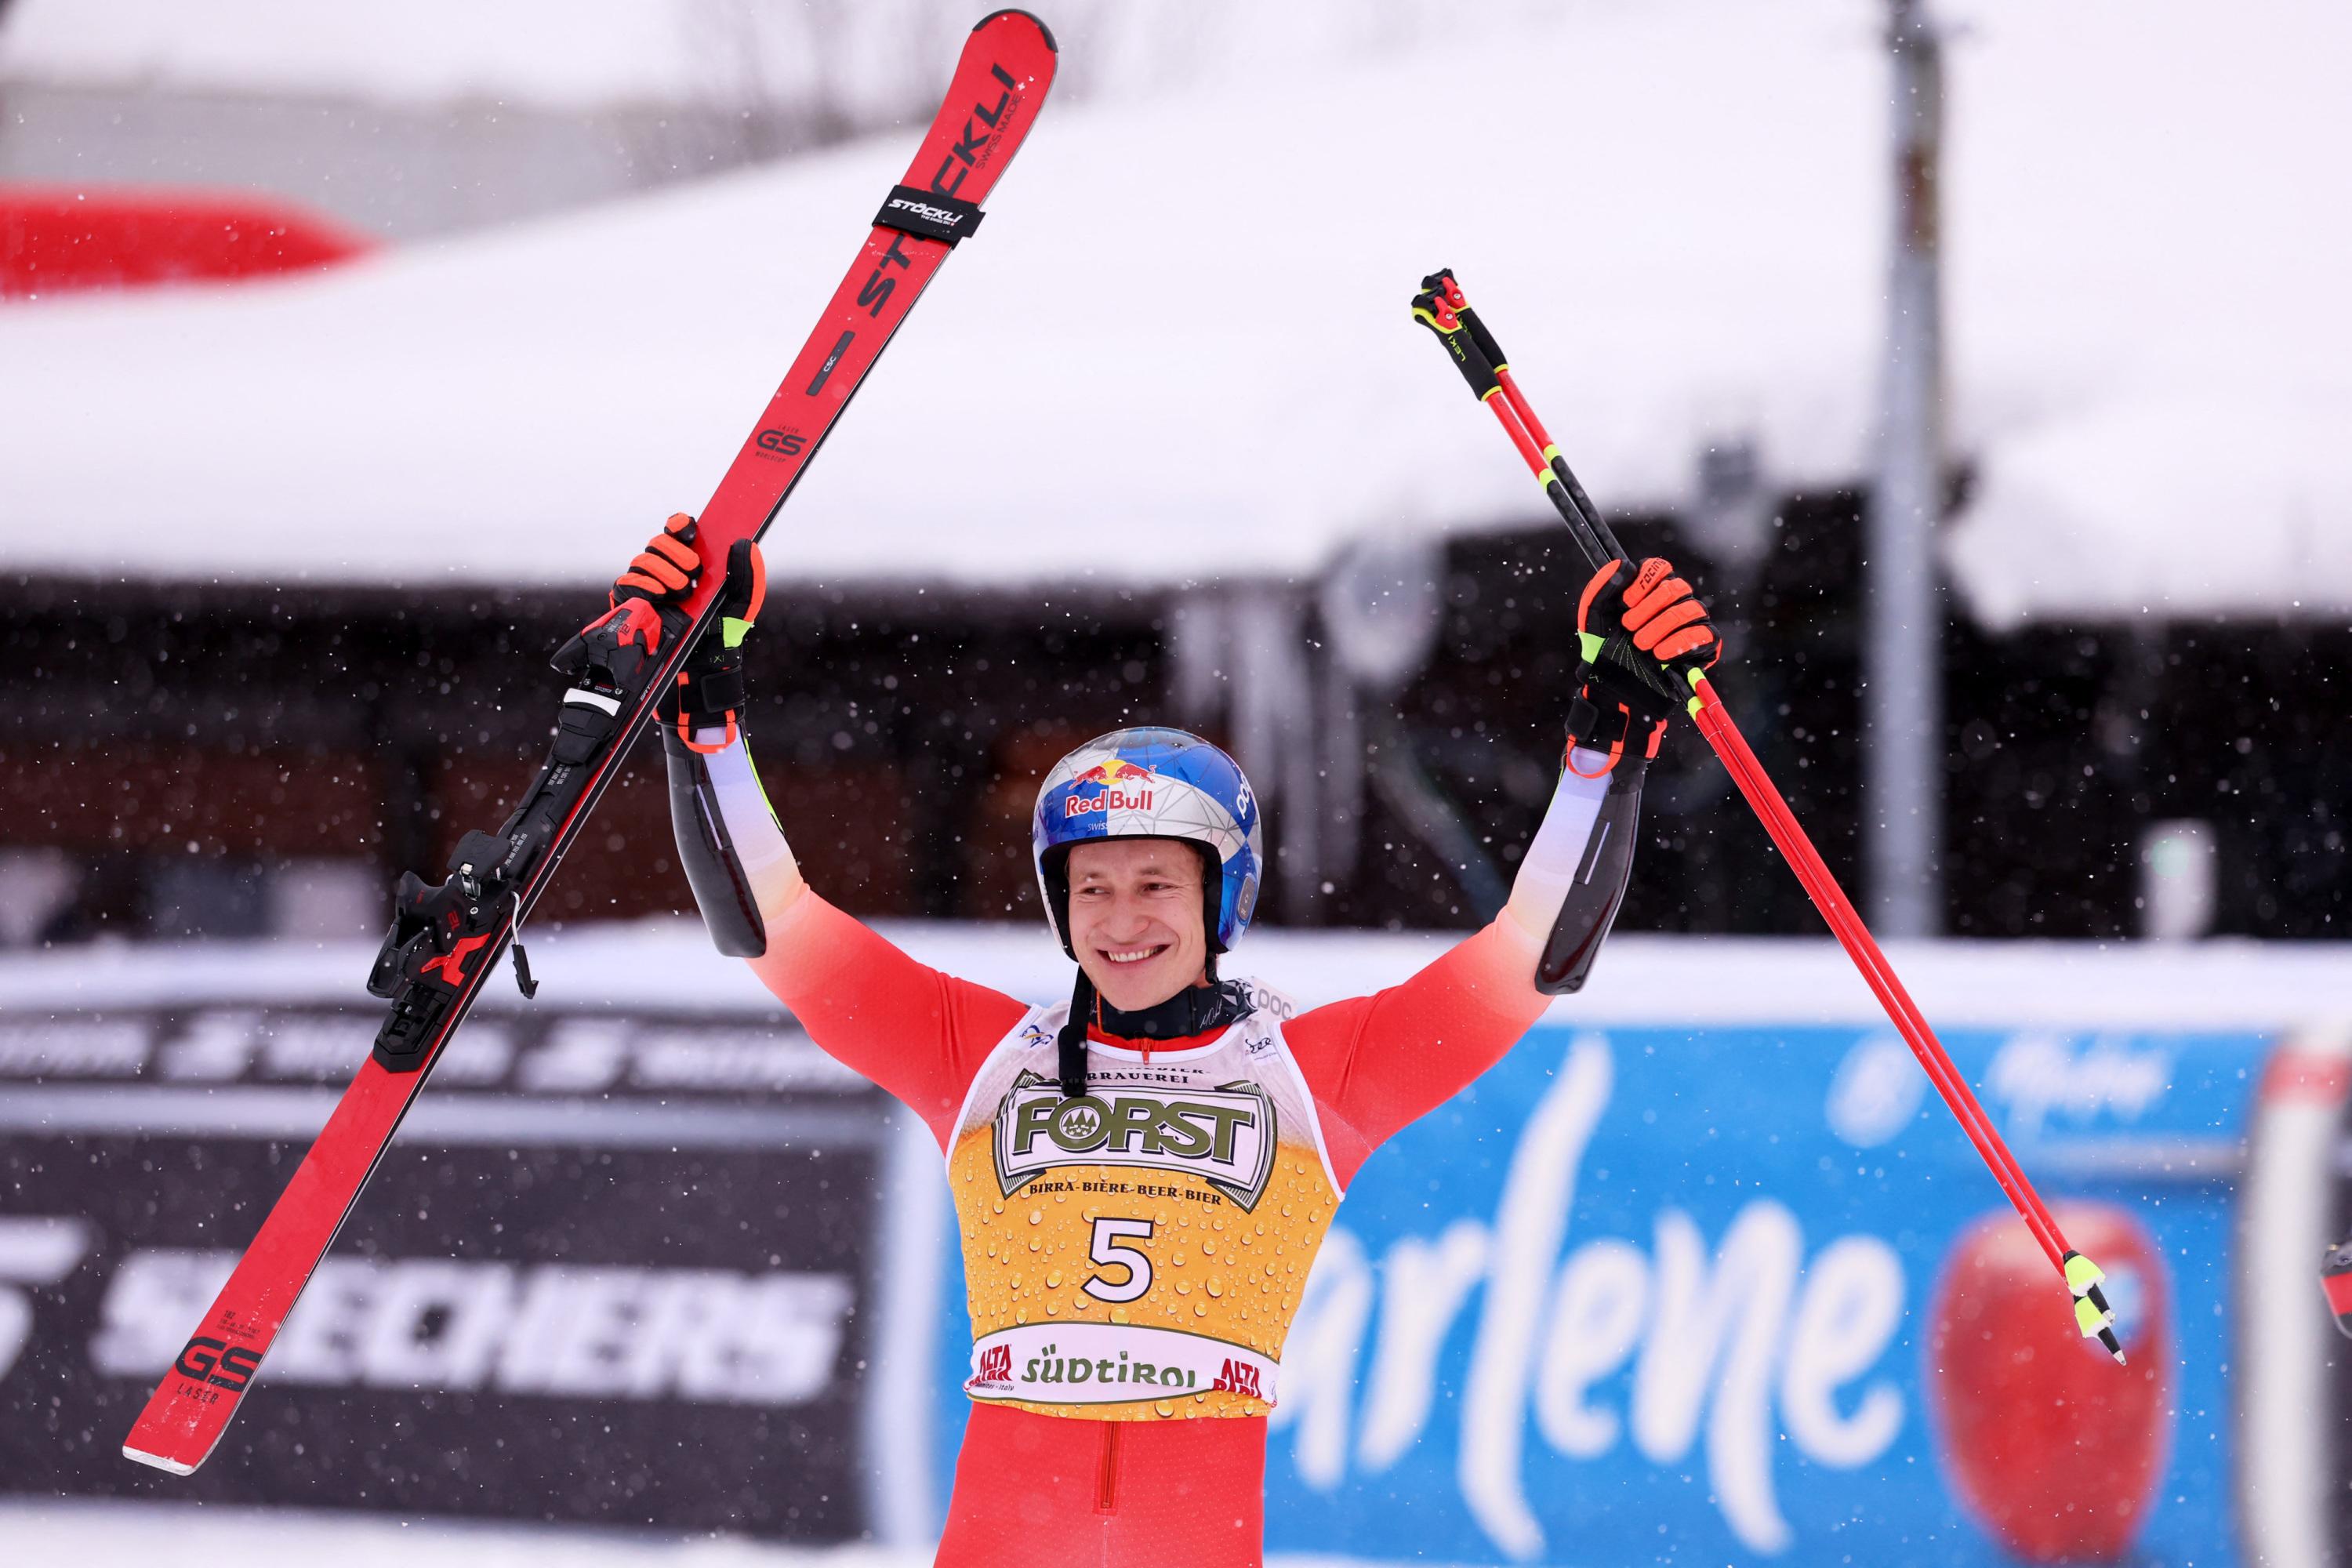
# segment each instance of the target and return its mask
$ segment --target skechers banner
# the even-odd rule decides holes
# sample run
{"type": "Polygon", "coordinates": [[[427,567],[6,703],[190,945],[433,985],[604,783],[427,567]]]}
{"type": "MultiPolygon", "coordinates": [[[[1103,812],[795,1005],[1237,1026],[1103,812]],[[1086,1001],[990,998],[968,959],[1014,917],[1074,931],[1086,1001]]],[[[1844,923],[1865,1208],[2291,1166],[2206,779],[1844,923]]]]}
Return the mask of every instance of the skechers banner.
{"type": "MultiPolygon", "coordinates": [[[[66,1013],[0,1010],[0,1491],[591,1521],[847,1542],[876,1529],[877,1487],[888,1479],[868,1374],[890,1316],[877,1292],[893,1232],[892,1173],[904,1136],[881,1093],[841,1069],[780,1016],[488,1009],[460,1037],[266,1357],[195,1329],[368,1043],[372,1014],[249,1004],[66,1013]],[[169,1478],[121,1459],[121,1433],[166,1368],[228,1396],[255,1383],[248,1407],[197,1475],[169,1478]]],[[[918,1144],[918,1180],[938,1180],[918,1144]]]]}

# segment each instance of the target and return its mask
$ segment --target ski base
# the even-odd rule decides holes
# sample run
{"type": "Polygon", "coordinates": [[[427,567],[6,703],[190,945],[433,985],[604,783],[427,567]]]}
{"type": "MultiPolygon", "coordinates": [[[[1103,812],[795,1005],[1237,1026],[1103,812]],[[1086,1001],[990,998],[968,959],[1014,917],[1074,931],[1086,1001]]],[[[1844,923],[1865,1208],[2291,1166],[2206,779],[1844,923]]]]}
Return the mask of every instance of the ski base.
{"type": "Polygon", "coordinates": [[[183,1462],[166,1456],[145,1452],[126,1442],[121,1450],[127,1458],[175,1476],[185,1476],[194,1474],[201,1461],[183,1462]]]}

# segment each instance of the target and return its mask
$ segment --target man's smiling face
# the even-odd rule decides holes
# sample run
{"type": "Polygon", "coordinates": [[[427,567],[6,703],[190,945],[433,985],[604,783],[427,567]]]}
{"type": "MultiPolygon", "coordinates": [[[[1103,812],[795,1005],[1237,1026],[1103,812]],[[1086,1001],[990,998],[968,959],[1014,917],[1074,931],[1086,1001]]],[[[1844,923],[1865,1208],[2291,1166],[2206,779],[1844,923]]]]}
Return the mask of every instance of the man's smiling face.
{"type": "Polygon", "coordinates": [[[1204,869],[1201,854],[1185,840],[1139,837],[1097,840],[1074,846],[1066,858],[1072,947],[1105,1003],[1124,1012],[1141,1011],[1204,979],[1208,953],[1204,922],[1204,869]]]}

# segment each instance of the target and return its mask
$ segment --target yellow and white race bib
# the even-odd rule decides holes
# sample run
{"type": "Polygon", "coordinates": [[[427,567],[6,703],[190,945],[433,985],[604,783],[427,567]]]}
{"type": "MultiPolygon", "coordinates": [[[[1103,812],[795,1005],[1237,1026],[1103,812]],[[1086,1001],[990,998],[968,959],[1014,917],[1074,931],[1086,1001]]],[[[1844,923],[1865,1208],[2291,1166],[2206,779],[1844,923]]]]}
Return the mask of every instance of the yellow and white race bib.
{"type": "Polygon", "coordinates": [[[992,1051],[968,1094],[949,1148],[948,1166],[960,1223],[975,1345],[968,1394],[1045,1414],[1108,1420],[1264,1415],[1274,1406],[1279,1355],[1312,1261],[1339,1200],[1310,1094],[1280,1033],[1281,1000],[1254,987],[1262,1004],[1207,1046],[1152,1053],[1091,1043],[1087,1095],[1066,1100],[1058,1085],[1056,1040],[1067,1005],[1034,1011],[992,1051]]]}

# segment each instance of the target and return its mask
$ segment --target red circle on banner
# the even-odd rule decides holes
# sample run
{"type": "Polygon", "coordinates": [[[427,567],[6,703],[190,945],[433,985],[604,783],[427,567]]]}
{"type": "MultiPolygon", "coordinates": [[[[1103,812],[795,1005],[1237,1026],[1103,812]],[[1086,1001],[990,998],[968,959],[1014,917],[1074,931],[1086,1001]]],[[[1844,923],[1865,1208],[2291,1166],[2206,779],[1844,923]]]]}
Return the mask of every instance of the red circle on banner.
{"type": "Polygon", "coordinates": [[[2110,1561],[2125,1556],[2148,1511],[2168,1454],[2173,1355],[2168,1283],[2159,1250],[2143,1226],[2125,1209],[2107,1205],[2053,1205],[2053,1216],[2072,1246],[2107,1271],[2106,1291],[2128,1362],[2121,1366],[2074,1329],[2069,1292],[2028,1230],[2007,1209],[1976,1221],[1957,1241],[1931,1300],[1926,1373],[1944,1475],[1969,1514],[2010,1552],[2031,1563],[2110,1561]]]}

